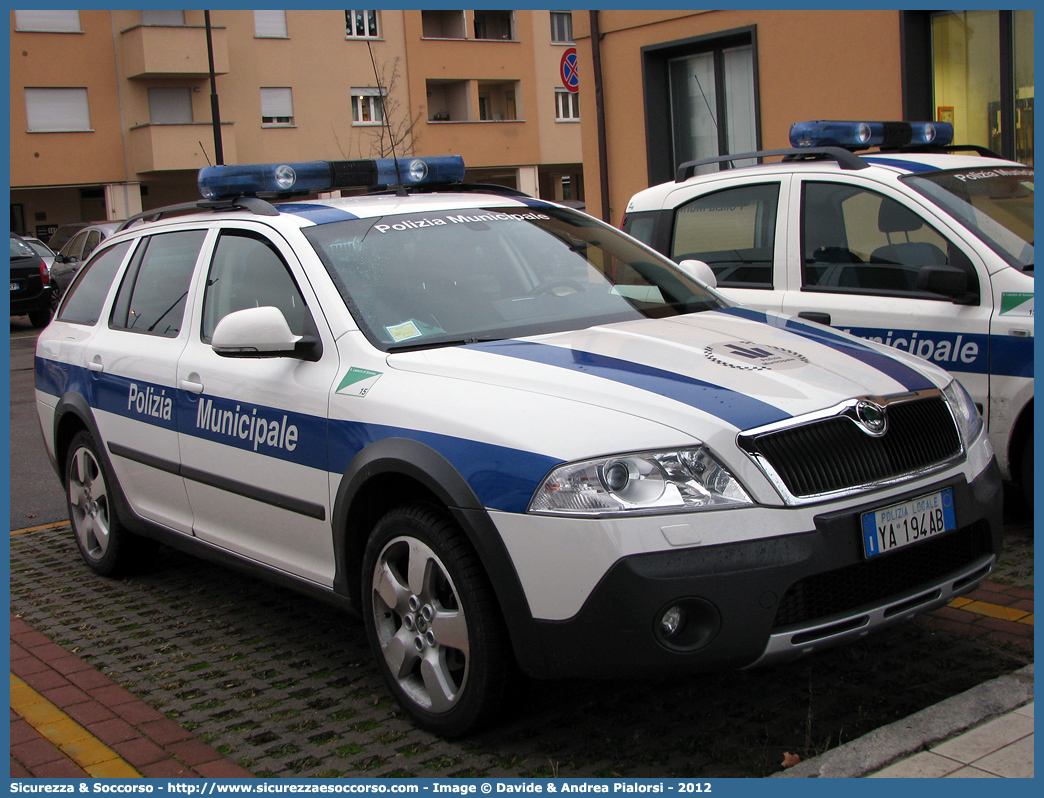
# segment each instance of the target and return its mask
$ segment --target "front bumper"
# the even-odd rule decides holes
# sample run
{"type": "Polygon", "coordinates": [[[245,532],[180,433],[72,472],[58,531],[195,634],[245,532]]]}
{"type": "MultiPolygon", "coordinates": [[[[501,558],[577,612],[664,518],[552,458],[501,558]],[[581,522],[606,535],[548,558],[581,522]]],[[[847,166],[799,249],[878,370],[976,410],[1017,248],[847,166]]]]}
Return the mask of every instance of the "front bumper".
{"type": "Polygon", "coordinates": [[[991,573],[1002,546],[1002,483],[998,467],[993,463],[970,483],[960,476],[888,500],[895,503],[947,487],[953,490],[958,529],[867,561],[863,553],[860,514],[880,507],[880,499],[841,512],[818,514],[813,531],[744,542],[633,555],[615,562],[576,615],[564,621],[535,620],[524,650],[515,651],[524,670],[534,676],[552,678],[582,675],[604,677],[677,675],[702,671],[743,668],[779,661],[857,638],[950,601],[954,597],[975,587],[991,573]],[[675,605],[684,608],[688,624],[668,641],[658,630],[664,612],[675,605]]]}

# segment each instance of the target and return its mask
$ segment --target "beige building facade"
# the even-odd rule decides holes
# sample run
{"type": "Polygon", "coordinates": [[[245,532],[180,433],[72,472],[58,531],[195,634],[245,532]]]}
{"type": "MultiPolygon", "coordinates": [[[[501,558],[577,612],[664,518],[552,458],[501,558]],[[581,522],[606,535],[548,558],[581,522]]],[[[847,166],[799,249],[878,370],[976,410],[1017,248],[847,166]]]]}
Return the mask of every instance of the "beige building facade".
{"type": "Polygon", "coordinates": [[[227,164],[460,153],[468,166],[468,181],[498,183],[551,199],[582,200],[581,142],[577,103],[562,104],[559,59],[572,44],[567,12],[520,10],[404,11],[382,10],[215,10],[207,26],[204,11],[151,10],[12,11],[10,92],[11,228],[46,238],[60,223],[123,218],[139,211],[199,198],[194,179],[199,168],[218,162],[211,71],[212,58],[222,161],[227,164]]]}
{"type": "Polygon", "coordinates": [[[572,18],[584,90],[580,96],[584,127],[583,160],[585,169],[587,211],[618,226],[629,197],[639,190],[672,179],[678,164],[698,158],[787,147],[791,123],[820,119],[939,120],[953,122],[959,143],[979,145],[1025,163],[1033,164],[1033,11],[959,11],[839,10],[805,11],[763,9],[715,11],[660,11],[626,10],[575,11],[572,18]]]}

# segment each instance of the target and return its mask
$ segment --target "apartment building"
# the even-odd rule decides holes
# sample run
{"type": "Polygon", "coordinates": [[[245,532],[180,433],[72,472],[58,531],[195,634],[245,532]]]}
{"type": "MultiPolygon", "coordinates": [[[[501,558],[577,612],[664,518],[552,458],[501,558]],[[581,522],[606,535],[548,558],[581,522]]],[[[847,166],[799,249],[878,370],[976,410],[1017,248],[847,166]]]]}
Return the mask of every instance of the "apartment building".
{"type": "Polygon", "coordinates": [[[554,200],[583,200],[578,94],[562,85],[560,63],[573,44],[570,12],[522,10],[393,11],[385,10],[214,10],[207,19],[203,10],[11,10],[10,73],[11,229],[46,236],[61,223],[80,220],[119,219],[140,211],[197,198],[196,171],[207,164],[344,159],[412,155],[461,154],[468,165],[468,181],[499,183],[554,200]]]}
{"type": "Polygon", "coordinates": [[[640,189],[672,179],[679,163],[697,158],[787,146],[791,123],[819,119],[932,120],[953,122],[958,142],[982,146],[1025,163],[1033,164],[1033,11],[761,10],[609,10],[573,12],[573,22],[580,70],[586,86],[579,103],[585,120],[583,152],[589,212],[619,225],[628,198],[640,189]]]}

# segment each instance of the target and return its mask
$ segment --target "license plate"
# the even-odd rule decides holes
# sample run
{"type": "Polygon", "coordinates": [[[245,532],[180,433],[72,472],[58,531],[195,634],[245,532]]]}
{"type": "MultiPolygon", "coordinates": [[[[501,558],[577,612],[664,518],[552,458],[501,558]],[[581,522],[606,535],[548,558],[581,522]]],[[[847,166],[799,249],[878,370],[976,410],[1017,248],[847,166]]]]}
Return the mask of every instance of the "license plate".
{"type": "Polygon", "coordinates": [[[947,489],[939,492],[862,515],[864,551],[868,558],[919,542],[933,536],[956,528],[952,491],[947,489]]]}

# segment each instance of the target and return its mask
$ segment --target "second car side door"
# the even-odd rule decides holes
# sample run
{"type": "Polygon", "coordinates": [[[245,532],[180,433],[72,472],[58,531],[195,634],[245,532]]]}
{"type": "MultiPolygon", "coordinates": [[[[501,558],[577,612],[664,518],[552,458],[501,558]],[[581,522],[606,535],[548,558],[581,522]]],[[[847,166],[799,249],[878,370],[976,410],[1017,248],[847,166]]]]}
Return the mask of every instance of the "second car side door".
{"type": "Polygon", "coordinates": [[[928,360],[958,377],[986,416],[989,404],[989,324],[994,300],[986,266],[974,248],[938,218],[888,186],[820,176],[804,176],[793,195],[788,254],[792,288],[784,296],[783,312],[826,324],[928,360]],[[919,286],[919,276],[928,266],[963,270],[968,287],[965,296],[957,298],[932,293],[919,286]]]}

